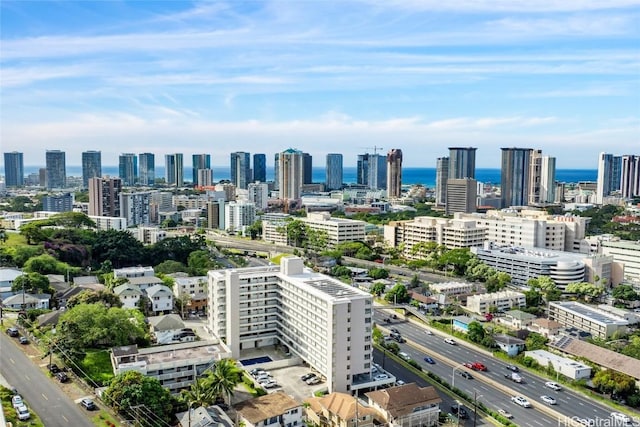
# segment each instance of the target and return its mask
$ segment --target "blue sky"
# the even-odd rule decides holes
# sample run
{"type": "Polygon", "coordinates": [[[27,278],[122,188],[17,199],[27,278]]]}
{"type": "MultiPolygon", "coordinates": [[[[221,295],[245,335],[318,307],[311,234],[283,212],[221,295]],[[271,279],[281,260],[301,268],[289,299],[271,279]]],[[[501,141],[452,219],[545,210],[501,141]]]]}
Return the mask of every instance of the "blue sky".
{"type": "Polygon", "coordinates": [[[120,152],[156,152],[161,164],[165,153],[211,153],[214,165],[227,165],[230,151],[273,154],[291,146],[313,154],[315,166],[323,165],[327,152],[342,152],[346,166],[355,165],[357,153],[402,148],[406,167],[435,167],[437,157],[448,155],[448,146],[477,146],[477,167],[500,167],[500,147],[530,147],[557,158],[557,168],[597,168],[597,153],[640,154],[640,0],[430,0],[182,1],[0,1],[1,36],[0,55],[0,132],[2,151],[24,151],[26,165],[44,164],[45,149],[67,150],[67,165],[79,165],[82,150],[102,150],[103,164],[114,165],[120,152]]]}

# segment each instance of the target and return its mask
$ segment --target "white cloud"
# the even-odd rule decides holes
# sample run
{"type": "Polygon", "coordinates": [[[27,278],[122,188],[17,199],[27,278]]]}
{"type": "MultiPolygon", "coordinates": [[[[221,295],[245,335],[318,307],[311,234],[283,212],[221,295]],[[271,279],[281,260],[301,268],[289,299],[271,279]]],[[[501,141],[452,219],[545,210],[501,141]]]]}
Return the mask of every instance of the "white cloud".
{"type": "Polygon", "coordinates": [[[383,8],[392,8],[415,11],[442,11],[464,13],[475,13],[480,12],[493,13],[500,12],[537,13],[587,11],[626,8],[640,5],[637,0],[564,0],[560,1],[554,0],[460,0],[450,1],[428,0],[388,0],[381,2],[374,0],[364,0],[364,2],[383,8]]]}

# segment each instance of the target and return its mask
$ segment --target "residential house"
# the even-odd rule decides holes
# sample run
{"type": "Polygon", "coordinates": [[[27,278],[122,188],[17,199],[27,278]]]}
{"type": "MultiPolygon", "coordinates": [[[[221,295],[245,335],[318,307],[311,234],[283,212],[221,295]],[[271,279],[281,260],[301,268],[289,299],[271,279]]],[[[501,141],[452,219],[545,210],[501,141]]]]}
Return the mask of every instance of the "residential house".
{"type": "Polygon", "coordinates": [[[504,313],[504,316],[498,318],[498,323],[506,326],[512,329],[518,330],[525,329],[536,319],[535,315],[519,310],[509,310],[504,313]]]}
{"type": "Polygon", "coordinates": [[[559,322],[551,320],[544,318],[538,318],[532,321],[532,323],[528,327],[529,330],[540,334],[547,338],[553,337],[558,335],[563,328],[563,327],[559,322]]]}
{"type": "Polygon", "coordinates": [[[15,279],[23,274],[23,272],[19,270],[10,268],[0,268],[0,299],[4,299],[14,294],[12,290],[12,286],[15,279]]]}
{"type": "Polygon", "coordinates": [[[150,276],[154,276],[155,274],[153,267],[149,266],[142,267],[141,265],[137,267],[130,267],[118,269],[113,269],[114,279],[122,278],[126,278],[128,279],[138,277],[150,276]]]}
{"type": "Polygon", "coordinates": [[[510,356],[515,356],[519,353],[525,349],[525,341],[519,338],[504,334],[497,334],[493,336],[495,341],[499,348],[510,356]]]}
{"type": "Polygon", "coordinates": [[[18,293],[20,294],[13,295],[3,300],[3,307],[6,308],[19,310],[22,309],[49,309],[49,305],[51,297],[51,294],[38,294],[18,293]]]}
{"type": "Polygon", "coordinates": [[[414,383],[378,390],[372,392],[366,393],[369,405],[379,411],[388,425],[408,427],[417,425],[424,426],[433,426],[437,425],[440,410],[439,405],[442,401],[434,387],[420,387],[414,383]]]}
{"type": "Polygon", "coordinates": [[[310,424],[326,427],[351,427],[357,424],[358,427],[373,427],[381,423],[384,417],[380,412],[371,407],[362,405],[355,397],[346,393],[334,392],[321,397],[313,397],[304,402],[309,405],[305,409],[307,419],[310,424]]]}
{"type": "Polygon", "coordinates": [[[47,327],[48,326],[55,327],[57,324],[61,315],[65,312],[61,310],[55,310],[39,315],[37,318],[37,324],[39,328],[47,327]]]}
{"type": "Polygon", "coordinates": [[[132,285],[137,286],[141,291],[145,291],[149,288],[156,285],[162,285],[165,283],[159,277],[153,276],[143,276],[139,277],[134,277],[128,278],[128,282],[132,285]]]}
{"type": "Polygon", "coordinates": [[[526,357],[530,357],[537,361],[541,366],[545,367],[552,366],[555,371],[564,376],[573,380],[581,379],[582,378],[589,379],[591,375],[591,367],[569,358],[563,357],[545,350],[535,350],[531,351],[527,351],[524,353],[526,357]]]}
{"type": "Polygon", "coordinates": [[[73,286],[61,291],[55,293],[55,297],[59,308],[66,307],[68,300],[72,297],[81,293],[85,291],[97,291],[106,289],[104,285],[100,284],[96,284],[92,285],[85,285],[73,286]]]}
{"type": "Polygon", "coordinates": [[[526,299],[524,293],[508,290],[498,292],[472,295],[467,297],[466,304],[467,310],[477,314],[484,314],[492,312],[504,312],[514,308],[522,308],[526,306],[526,299]]]}
{"type": "Polygon", "coordinates": [[[196,408],[192,408],[188,411],[180,412],[176,414],[180,427],[233,427],[236,425],[220,407],[216,406],[205,407],[201,406],[196,408]]]}
{"type": "Polygon", "coordinates": [[[119,297],[123,304],[123,308],[127,308],[134,309],[139,307],[139,301],[143,294],[143,292],[136,286],[126,283],[113,288],[113,292],[119,297]]]}
{"type": "Polygon", "coordinates": [[[173,294],[170,288],[164,285],[157,284],[146,289],[145,292],[151,302],[151,310],[155,313],[162,313],[173,310],[174,305],[173,294]]]}
{"type": "Polygon", "coordinates": [[[240,425],[244,424],[245,427],[265,427],[272,426],[276,427],[285,426],[290,427],[303,426],[302,416],[303,410],[302,404],[298,402],[283,392],[279,391],[252,399],[246,400],[234,406],[240,425]]]}
{"type": "Polygon", "coordinates": [[[173,275],[175,285],[173,290],[176,298],[180,298],[183,296],[188,295],[188,301],[186,307],[190,311],[205,312],[208,301],[207,296],[208,284],[208,280],[207,276],[203,276],[185,277],[173,275]]]}

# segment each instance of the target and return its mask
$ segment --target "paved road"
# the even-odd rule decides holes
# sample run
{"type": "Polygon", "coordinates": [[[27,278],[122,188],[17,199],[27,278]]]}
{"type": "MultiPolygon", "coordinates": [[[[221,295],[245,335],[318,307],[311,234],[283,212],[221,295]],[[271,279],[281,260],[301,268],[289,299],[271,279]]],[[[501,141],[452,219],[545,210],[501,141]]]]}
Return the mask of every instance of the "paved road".
{"type": "Polygon", "coordinates": [[[529,372],[520,373],[525,382],[518,384],[503,378],[507,371],[505,362],[474,349],[461,345],[453,346],[445,343],[437,330],[434,335],[427,335],[424,328],[402,321],[396,321],[391,325],[382,324],[385,313],[375,313],[376,322],[384,326],[394,326],[408,339],[421,344],[436,361],[436,365],[430,365],[422,361],[425,353],[405,344],[400,346],[415,359],[421,361],[422,366],[450,382],[454,381],[456,386],[471,394],[475,391],[485,396],[481,400],[494,409],[505,408],[515,416],[514,420],[520,425],[533,426],[557,426],[559,421],[534,410],[536,406],[545,405],[539,398],[543,395],[551,395],[559,402],[552,408],[568,418],[574,417],[589,418],[602,422],[611,421],[609,417],[612,410],[580,394],[567,389],[557,392],[545,387],[544,383],[548,380],[529,372]],[[533,409],[524,409],[510,402],[510,396],[477,380],[480,374],[530,397],[533,409]],[[442,356],[459,364],[478,361],[488,366],[488,371],[484,373],[473,372],[474,380],[466,380],[459,375],[461,369],[456,368],[454,376],[453,368],[442,360],[442,356]]]}
{"type": "Polygon", "coordinates": [[[16,388],[26,401],[29,407],[39,415],[45,426],[50,427],[92,427],[93,425],[79,406],[69,399],[63,392],[40,368],[35,365],[40,359],[32,360],[23,353],[16,341],[7,336],[4,331],[0,331],[0,347],[1,351],[0,362],[0,372],[10,385],[16,388]]]}

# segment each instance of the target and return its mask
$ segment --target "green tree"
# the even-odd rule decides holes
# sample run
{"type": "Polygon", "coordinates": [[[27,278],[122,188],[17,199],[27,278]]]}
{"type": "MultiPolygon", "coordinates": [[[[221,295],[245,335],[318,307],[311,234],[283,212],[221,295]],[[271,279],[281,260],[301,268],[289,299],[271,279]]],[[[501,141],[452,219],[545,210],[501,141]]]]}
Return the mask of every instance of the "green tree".
{"type": "Polygon", "coordinates": [[[597,387],[602,393],[614,393],[619,396],[626,396],[633,393],[636,389],[635,381],[633,377],[616,371],[602,369],[595,374],[592,381],[595,387],[597,387]]]}
{"type": "Polygon", "coordinates": [[[198,407],[202,406],[207,407],[215,403],[215,397],[212,392],[212,389],[208,387],[207,380],[206,378],[197,378],[191,385],[189,389],[181,391],[181,399],[188,405],[186,406],[198,407]]]}
{"type": "Polygon", "coordinates": [[[387,269],[383,268],[370,268],[368,272],[369,277],[370,277],[375,280],[380,279],[385,279],[389,277],[389,272],[387,269]]]}
{"type": "Polygon", "coordinates": [[[37,294],[48,293],[52,294],[48,277],[36,272],[30,272],[17,277],[13,282],[11,287],[13,292],[22,292],[24,288],[24,293],[37,294]]]}
{"type": "Polygon", "coordinates": [[[171,259],[186,264],[188,263],[188,258],[191,253],[195,251],[206,249],[206,243],[202,235],[196,235],[190,236],[187,235],[173,238],[164,239],[150,247],[149,251],[152,258],[156,260],[164,260],[171,259]]]}
{"type": "Polygon", "coordinates": [[[165,260],[153,267],[156,274],[170,274],[178,272],[188,272],[189,268],[181,262],[172,260],[165,260]]]}
{"type": "Polygon", "coordinates": [[[242,381],[242,370],[237,366],[236,362],[230,359],[223,359],[216,363],[213,370],[207,372],[207,383],[212,393],[216,398],[221,397],[227,397],[229,402],[231,401],[236,385],[242,381]]]}
{"type": "MultiPolygon", "coordinates": [[[[146,260],[144,245],[139,241],[127,230],[122,231],[116,230],[107,230],[105,231],[98,231],[96,242],[92,251],[94,263],[100,264],[107,260],[111,262],[114,268],[120,268],[144,264],[146,260]]],[[[158,260],[168,259],[167,257],[159,258],[158,256],[158,260]]]]}
{"type": "Polygon", "coordinates": [[[168,389],[164,388],[156,378],[150,377],[135,371],[128,371],[115,376],[103,394],[103,400],[125,418],[130,418],[132,414],[136,413],[134,407],[143,406],[145,414],[154,414],[154,416],[144,416],[138,419],[141,425],[145,427],[159,427],[169,424],[173,410],[173,400],[168,389]]]}
{"type": "Polygon", "coordinates": [[[135,310],[125,309],[117,307],[108,307],[101,302],[77,305],[66,311],[61,315],[56,334],[57,338],[68,348],[82,349],[87,348],[110,348],[116,346],[135,344],[148,344],[148,335],[143,316],[135,310]]]}
{"type": "Polygon", "coordinates": [[[410,297],[405,286],[401,284],[396,284],[391,290],[386,293],[384,297],[386,301],[392,302],[400,304],[409,302],[410,297]]]}
{"type": "Polygon", "coordinates": [[[483,326],[480,322],[476,321],[472,321],[468,326],[467,337],[473,342],[477,343],[481,343],[484,339],[486,334],[483,326]]]}
{"type": "Polygon", "coordinates": [[[535,332],[530,332],[525,341],[525,346],[528,351],[536,350],[545,349],[548,341],[549,340],[540,334],[535,332]]]}
{"type": "Polygon", "coordinates": [[[445,252],[440,256],[438,260],[438,264],[441,269],[450,266],[454,268],[455,275],[460,276],[464,274],[467,264],[471,258],[471,253],[468,248],[455,248],[457,249],[452,249],[445,252]]]}
{"type": "Polygon", "coordinates": [[[333,266],[330,272],[330,275],[336,277],[341,277],[350,278],[352,273],[350,269],[348,267],[340,265],[333,266]]]}
{"type": "Polygon", "coordinates": [[[384,293],[386,286],[385,284],[380,282],[376,282],[371,285],[370,289],[370,293],[378,297],[384,293]]]}
{"type": "Polygon", "coordinates": [[[252,224],[252,225],[247,228],[247,233],[253,241],[257,238],[262,235],[263,229],[262,225],[262,221],[258,220],[252,224]]]}
{"type": "Polygon", "coordinates": [[[108,307],[122,307],[123,304],[119,297],[112,292],[104,290],[85,290],[71,297],[66,304],[66,309],[68,310],[80,304],[88,304],[101,303],[108,307]]]}
{"type": "Polygon", "coordinates": [[[187,261],[188,270],[191,275],[196,276],[202,276],[206,275],[208,271],[214,269],[221,268],[221,264],[212,258],[212,254],[207,250],[199,250],[192,251],[189,255],[187,261]]]}
{"type": "Polygon", "coordinates": [[[612,289],[612,295],[616,300],[627,301],[635,301],[640,299],[640,295],[634,290],[633,286],[626,284],[621,284],[612,289]]]}
{"type": "Polygon", "coordinates": [[[22,268],[28,260],[39,255],[43,253],[43,246],[35,246],[19,245],[21,246],[14,247],[11,255],[16,266],[22,268]]]}
{"type": "Polygon", "coordinates": [[[409,283],[409,287],[412,288],[420,287],[422,284],[422,282],[417,274],[414,274],[410,282],[409,283]]]}
{"type": "Polygon", "coordinates": [[[372,334],[372,338],[375,344],[380,345],[384,344],[384,336],[382,332],[378,327],[374,327],[372,334]]]}
{"type": "Polygon", "coordinates": [[[60,226],[67,228],[96,228],[96,223],[92,220],[85,214],[80,212],[63,212],[50,217],[50,221],[54,223],[55,225],[60,226]]]}
{"type": "Polygon", "coordinates": [[[307,239],[307,226],[302,220],[292,219],[286,224],[286,228],[285,228],[288,241],[295,247],[304,247],[307,239]]]}
{"type": "Polygon", "coordinates": [[[568,284],[565,289],[566,292],[575,294],[579,298],[584,298],[588,302],[597,299],[604,294],[605,290],[604,286],[592,284],[587,282],[577,282],[568,284]]]}

